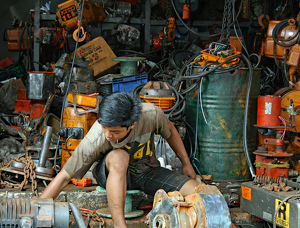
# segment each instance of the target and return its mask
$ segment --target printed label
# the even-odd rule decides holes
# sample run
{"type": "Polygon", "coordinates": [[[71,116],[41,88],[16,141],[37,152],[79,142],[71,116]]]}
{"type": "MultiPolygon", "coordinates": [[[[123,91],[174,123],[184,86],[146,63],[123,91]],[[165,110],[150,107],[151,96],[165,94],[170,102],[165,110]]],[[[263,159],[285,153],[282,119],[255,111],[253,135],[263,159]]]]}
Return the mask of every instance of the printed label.
{"type": "MultiPolygon", "coordinates": [[[[280,208],[276,216],[276,224],[277,224],[283,227],[289,228],[289,224],[290,208],[290,204],[285,202],[280,208]]],[[[277,199],[275,199],[275,212],[282,201],[277,199]]]]}
{"type": "Polygon", "coordinates": [[[242,187],[242,197],[250,201],[251,201],[251,188],[243,186],[242,187]]]}
{"type": "Polygon", "coordinates": [[[265,105],[265,114],[266,114],[270,115],[272,112],[272,103],[268,102],[266,102],[265,105]]]}

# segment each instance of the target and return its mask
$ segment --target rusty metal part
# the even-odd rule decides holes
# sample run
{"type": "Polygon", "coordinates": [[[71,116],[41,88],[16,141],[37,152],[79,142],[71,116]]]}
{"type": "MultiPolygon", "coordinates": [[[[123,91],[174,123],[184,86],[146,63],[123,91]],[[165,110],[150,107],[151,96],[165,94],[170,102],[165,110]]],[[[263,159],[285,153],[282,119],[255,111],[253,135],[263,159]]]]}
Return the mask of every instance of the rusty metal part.
{"type": "Polygon", "coordinates": [[[253,182],[254,180],[254,183],[259,184],[267,184],[278,183],[283,181],[283,178],[278,177],[274,177],[266,176],[258,175],[254,178],[253,182]]]}
{"type": "Polygon", "coordinates": [[[140,96],[145,97],[169,97],[176,98],[175,94],[172,88],[168,83],[159,81],[150,81],[143,87],[139,94],[140,96]]]}
{"type": "MultiPolygon", "coordinates": [[[[36,197],[37,195],[38,197],[37,185],[35,168],[36,168],[35,164],[31,158],[31,157],[22,158],[18,157],[17,158],[10,162],[6,167],[6,168],[10,166],[11,168],[15,168],[20,170],[21,165],[19,164],[21,163],[25,164],[24,169],[23,167],[24,179],[20,184],[11,183],[7,181],[2,181],[1,179],[1,184],[5,184],[8,187],[18,188],[19,190],[23,190],[24,186],[28,184],[29,177],[31,179],[32,185],[32,191],[36,197]],[[17,167],[11,167],[11,164],[15,165],[17,167]]],[[[3,169],[3,168],[1,168],[0,172],[0,176],[3,169]]]]}
{"type": "Polygon", "coordinates": [[[200,227],[231,227],[231,222],[229,210],[226,202],[223,196],[215,186],[211,186],[202,184],[195,189],[195,193],[184,197],[178,192],[167,193],[163,190],[158,190],[154,197],[153,209],[146,217],[149,227],[167,227],[171,228],[200,227]]]}
{"type": "Polygon", "coordinates": [[[263,14],[259,16],[258,21],[259,24],[263,29],[267,28],[268,25],[270,21],[270,17],[267,15],[263,14]]]}
{"type": "Polygon", "coordinates": [[[50,93],[49,94],[49,95],[47,99],[46,103],[42,112],[42,114],[38,121],[35,125],[33,129],[34,130],[38,129],[37,128],[42,122],[46,117],[48,113],[51,106],[52,102],[54,98],[54,94],[50,93]]]}
{"type": "Polygon", "coordinates": [[[166,30],[165,34],[166,32],[167,41],[170,42],[174,41],[176,33],[175,30],[175,18],[173,17],[169,17],[167,20],[167,25],[166,30]]]}
{"type": "Polygon", "coordinates": [[[278,94],[282,96],[281,97],[281,111],[280,116],[285,119],[286,122],[288,126],[293,126],[295,127],[288,130],[294,132],[296,132],[298,128],[299,130],[300,124],[300,90],[288,90],[286,87],[286,93],[285,91],[282,95],[280,94],[281,92],[279,90],[278,94]]]}
{"type": "Polygon", "coordinates": [[[23,198],[25,199],[17,198],[10,199],[8,198],[0,199],[0,227],[18,227],[25,228],[30,227],[34,228],[41,227],[51,227],[64,228],[69,226],[69,210],[68,203],[64,202],[54,202],[52,198],[46,199],[31,199],[23,198]]]}

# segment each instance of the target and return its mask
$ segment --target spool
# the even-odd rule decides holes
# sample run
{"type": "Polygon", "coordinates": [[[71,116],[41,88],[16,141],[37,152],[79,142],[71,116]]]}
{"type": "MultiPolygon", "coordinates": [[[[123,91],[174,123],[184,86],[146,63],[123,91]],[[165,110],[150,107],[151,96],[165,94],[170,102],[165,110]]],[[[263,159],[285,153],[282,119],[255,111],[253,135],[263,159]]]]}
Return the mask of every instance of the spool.
{"type": "Polygon", "coordinates": [[[280,115],[281,109],[281,97],[276,96],[272,95],[265,95],[267,96],[262,96],[258,97],[257,112],[257,125],[260,126],[280,126],[281,120],[276,116],[280,115]]]}
{"type": "Polygon", "coordinates": [[[122,76],[127,76],[136,75],[138,74],[137,63],[139,61],[143,61],[147,59],[144,57],[117,57],[112,59],[115,61],[119,61],[121,65],[121,69],[120,72],[122,76]]]}
{"type": "MultiPolygon", "coordinates": [[[[132,210],[132,195],[138,193],[142,191],[140,190],[127,190],[126,192],[126,196],[124,208],[124,217],[127,218],[133,218],[141,216],[145,213],[144,212],[143,210],[132,210]]],[[[95,211],[100,216],[111,218],[111,214],[109,208],[102,208],[95,211]]],[[[106,189],[103,188],[99,186],[96,189],[97,191],[102,193],[106,193],[106,189]]]]}

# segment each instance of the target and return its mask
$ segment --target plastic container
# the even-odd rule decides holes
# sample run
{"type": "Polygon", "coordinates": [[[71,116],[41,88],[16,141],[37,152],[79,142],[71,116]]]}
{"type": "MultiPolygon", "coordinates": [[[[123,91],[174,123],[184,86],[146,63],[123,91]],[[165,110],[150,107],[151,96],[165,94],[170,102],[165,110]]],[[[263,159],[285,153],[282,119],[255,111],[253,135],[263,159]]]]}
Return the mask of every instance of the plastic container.
{"type": "Polygon", "coordinates": [[[148,74],[145,73],[145,74],[136,75],[123,77],[119,78],[114,78],[112,82],[112,90],[113,92],[122,91],[127,93],[129,92],[137,86],[143,83],[149,82],[148,81],[148,74]]]}

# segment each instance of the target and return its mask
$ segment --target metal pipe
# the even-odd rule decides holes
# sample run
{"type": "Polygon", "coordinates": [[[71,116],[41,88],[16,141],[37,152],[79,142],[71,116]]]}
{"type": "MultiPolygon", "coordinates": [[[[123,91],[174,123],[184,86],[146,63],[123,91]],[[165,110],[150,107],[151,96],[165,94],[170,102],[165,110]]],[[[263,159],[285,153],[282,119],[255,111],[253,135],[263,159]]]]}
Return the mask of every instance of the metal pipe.
{"type": "Polygon", "coordinates": [[[75,202],[73,203],[69,203],[69,205],[73,213],[75,219],[78,226],[78,227],[83,228],[87,228],[86,224],[85,223],[83,217],[79,208],[75,202]]]}
{"type": "Polygon", "coordinates": [[[45,165],[49,149],[51,139],[52,131],[53,128],[51,126],[47,126],[46,129],[46,131],[44,137],[42,148],[40,155],[39,163],[39,167],[45,167],[45,165]]]}

